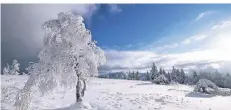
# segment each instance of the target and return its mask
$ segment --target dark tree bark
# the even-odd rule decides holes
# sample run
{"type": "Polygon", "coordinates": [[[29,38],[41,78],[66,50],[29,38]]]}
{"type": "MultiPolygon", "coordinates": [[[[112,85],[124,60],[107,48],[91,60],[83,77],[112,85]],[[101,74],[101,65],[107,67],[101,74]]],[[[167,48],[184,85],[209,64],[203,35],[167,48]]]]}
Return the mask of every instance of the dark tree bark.
{"type": "Polygon", "coordinates": [[[202,87],[202,92],[208,94],[210,94],[205,87],[202,87]]]}
{"type": "Polygon", "coordinates": [[[87,81],[83,80],[84,86],[83,90],[81,92],[82,97],[83,97],[86,89],[86,82],[87,81]]]}
{"type": "Polygon", "coordinates": [[[81,84],[80,80],[79,75],[77,75],[78,79],[76,87],[76,102],[78,102],[82,101],[82,98],[80,92],[80,82],[81,84]]]}

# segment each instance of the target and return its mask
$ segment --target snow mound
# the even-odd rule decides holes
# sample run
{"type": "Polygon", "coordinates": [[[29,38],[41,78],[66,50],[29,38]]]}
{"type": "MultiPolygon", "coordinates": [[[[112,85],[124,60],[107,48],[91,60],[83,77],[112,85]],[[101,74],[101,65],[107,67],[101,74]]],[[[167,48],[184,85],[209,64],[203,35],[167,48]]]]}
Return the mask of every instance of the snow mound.
{"type": "Polygon", "coordinates": [[[70,105],[71,106],[61,108],[53,109],[46,109],[49,110],[91,110],[92,109],[91,105],[87,102],[83,101],[79,102],[77,102],[70,105]]]}

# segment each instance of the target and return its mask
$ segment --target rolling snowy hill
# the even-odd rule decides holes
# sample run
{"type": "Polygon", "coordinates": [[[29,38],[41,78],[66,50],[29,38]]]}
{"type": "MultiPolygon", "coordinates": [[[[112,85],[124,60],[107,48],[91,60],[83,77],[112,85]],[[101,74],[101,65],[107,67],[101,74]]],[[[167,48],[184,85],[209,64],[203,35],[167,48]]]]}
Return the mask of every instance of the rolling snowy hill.
{"type": "MultiPolygon", "coordinates": [[[[86,95],[84,98],[84,102],[89,102],[93,110],[230,110],[231,96],[216,96],[208,95],[197,93],[193,93],[193,87],[184,85],[156,85],[146,81],[117,80],[109,79],[105,79],[93,78],[87,88],[86,95]]],[[[32,100],[32,110],[36,109],[59,110],[66,110],[79,105],[72,105],[75,101],[75,88],[72,89],[66,89],[66,91],[59,91],[48,94],[42,97],[35,94],[33,94],[37,97],[32,100]]],[[[11,110],[14,103],[14,99],[18,92],[24,85],[28,77],[29,76],[7,76],[1,75],[1,109],[7,109],[11,110]]]]}

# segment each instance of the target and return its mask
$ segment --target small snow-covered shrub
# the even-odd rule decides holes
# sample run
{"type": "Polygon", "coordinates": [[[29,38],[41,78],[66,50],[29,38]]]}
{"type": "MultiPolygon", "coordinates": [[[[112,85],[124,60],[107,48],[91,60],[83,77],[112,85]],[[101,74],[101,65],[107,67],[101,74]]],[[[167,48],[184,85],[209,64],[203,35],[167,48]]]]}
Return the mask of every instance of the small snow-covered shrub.
{"type": "Polygon", "coordinates": [[[153,83],[160,84],[168,84],[169,83],[167,78],[166,78],[164,74],[162,74],[160,75],[152,81],[153,83]]]}
{"type": "Polygon", "coordinates": [[[207,90],[211,88],[212,89],[216,92],[218,92],[218,88],[217,85],[210,81],[211,80],[205,79],[200,79],[197,83],[195,88],[194,91],[197,92],[209,93],[207,94],[211,93],[207,90]]]}

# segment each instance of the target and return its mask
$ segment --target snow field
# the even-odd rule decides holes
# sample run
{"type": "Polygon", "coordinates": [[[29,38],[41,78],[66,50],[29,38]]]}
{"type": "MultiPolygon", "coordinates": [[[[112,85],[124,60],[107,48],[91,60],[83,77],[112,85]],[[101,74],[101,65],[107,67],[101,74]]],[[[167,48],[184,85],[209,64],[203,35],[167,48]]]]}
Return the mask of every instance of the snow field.
{"type": "MultiPolygon", "coordinates": [[[[34,94],[34,97],[32,101],[32,110],[42,109],[51,110],[73,110],[77,107],[86,110],[86,109],[99,110],[230,110],[231,96],[214,96],[197,93],[192,92],[193,88],[192,86],[182,85],[156,85],[146,81],[117,80],[111,79],[105,79],[93,78],[89,84],[82,104],[75,103],[75,88],[71,89],[64,89],[64,92],[61,88],[59,91],[52,92],[43,96],[37,95],[39,94],[34,94]]],[[[14,99],[19,89],[23,88],[28,76],[6,76],[2,75],[1,78],[1,93],[2,91],[1,100],[1,109],[7,109],[11,110],[14,103],[14,99]]]]}

